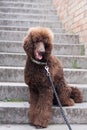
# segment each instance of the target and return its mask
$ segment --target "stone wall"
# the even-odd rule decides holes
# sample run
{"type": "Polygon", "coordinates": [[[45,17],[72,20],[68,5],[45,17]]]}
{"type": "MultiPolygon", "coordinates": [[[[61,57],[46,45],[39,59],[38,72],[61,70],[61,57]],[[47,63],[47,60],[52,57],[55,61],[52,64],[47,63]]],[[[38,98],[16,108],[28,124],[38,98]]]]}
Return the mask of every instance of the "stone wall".
{"type": "MultiPolygon", "coordinates": [[[[62,22],[64,27],[65,27],[66,31],[67,31],[74,34],[79,34],[80,38],[80,42],[85,44],[87,50],[87,0],[53,0],[53,1],[58,13],[58,15],[60,18],[62,22]]],[[[87,51],[86,52],[87,54],[87,51]]]]}

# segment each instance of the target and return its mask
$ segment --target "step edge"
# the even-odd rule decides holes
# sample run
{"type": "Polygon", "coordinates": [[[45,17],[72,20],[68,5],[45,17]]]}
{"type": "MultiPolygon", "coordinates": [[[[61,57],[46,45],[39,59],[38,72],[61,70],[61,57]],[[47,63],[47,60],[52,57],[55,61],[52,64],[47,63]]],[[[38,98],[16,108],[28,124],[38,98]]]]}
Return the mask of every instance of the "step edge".
{"type": "MultiPolygon", "coordinates": [[[[27,102],[4,102],[0,101],[0,108],[4,107],[2,108],[9,108],[7,107],[12,108],[29,108],[30,104],[27,102]]],[[[75,105],[73,106],[65,106],[62,108],[67,110],[68,109],[77,109],[75,108],[79,109],[77,108],[83,109],[87,108],[87,102],[84,102],[80,103],[75,103],[75,105]]],[[[55,106],[53,106],[52,109],[59,109],[59,107],[55,106]]]]}

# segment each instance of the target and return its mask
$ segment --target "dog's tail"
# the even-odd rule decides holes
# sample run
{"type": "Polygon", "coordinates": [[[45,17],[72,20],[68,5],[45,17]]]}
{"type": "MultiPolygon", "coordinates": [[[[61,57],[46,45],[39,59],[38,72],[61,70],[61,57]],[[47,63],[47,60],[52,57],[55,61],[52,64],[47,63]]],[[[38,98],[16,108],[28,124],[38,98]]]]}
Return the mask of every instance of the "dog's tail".
{"type": "Polygon", "coordinates": [[[76,87],[72,87],[70,86],[72,90],[70,98],[71,97],[74,101],[76,103],[81,103],[83,101],[83,97],[82,93],[80,89],[76,87]]]}

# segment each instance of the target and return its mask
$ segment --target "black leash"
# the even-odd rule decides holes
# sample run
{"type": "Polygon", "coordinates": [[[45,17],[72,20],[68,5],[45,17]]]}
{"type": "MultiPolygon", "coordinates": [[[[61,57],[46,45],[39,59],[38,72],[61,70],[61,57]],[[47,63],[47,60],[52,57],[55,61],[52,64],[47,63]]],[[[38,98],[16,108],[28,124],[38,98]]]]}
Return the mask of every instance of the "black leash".
{"type": "Polygon", "coordinates": [[[61,113],[69,129],[69,130],[73,130],[72,129],[69,123],[67,117],[66,119],[65,113],[63,109],[59,98],[57,93],[55,89],[55,87],[52,80],[49,70],[49,67],[47,66],[45,66],[45,69],[47,73],[47,76],[51,84],[51,86],[56,97],[58,105],[59,105],[61,113]]]}

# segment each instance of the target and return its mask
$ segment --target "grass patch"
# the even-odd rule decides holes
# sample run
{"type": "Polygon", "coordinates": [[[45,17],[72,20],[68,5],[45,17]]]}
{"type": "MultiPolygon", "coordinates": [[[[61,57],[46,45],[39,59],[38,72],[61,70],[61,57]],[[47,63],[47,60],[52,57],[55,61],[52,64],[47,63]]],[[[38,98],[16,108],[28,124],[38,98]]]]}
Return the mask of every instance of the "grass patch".
{"type": "Polygon", "coordinates": [[[81,46],[81,49],[80,54],[83,55],[85,54],[85,50],[84,46],[81,46]]]}
{"type": "Polygon", "coordinates": [[[72,62],[72,67],[76,69],[80,69],[82,68],[78,66],[77,62],[78,61],[73,59],[72,62]]]}
{"type": "Polygon", "coordinates": [[[69,30],[69,33],[75,35],[75,33],[72,29],[70,32],[69,30]]]}
{"type": "Polygon", "coordinates": [[[2,101],[5,102],[23,102],[25,100],[21,99],[10,98],[6,98],[2,101]]]}

